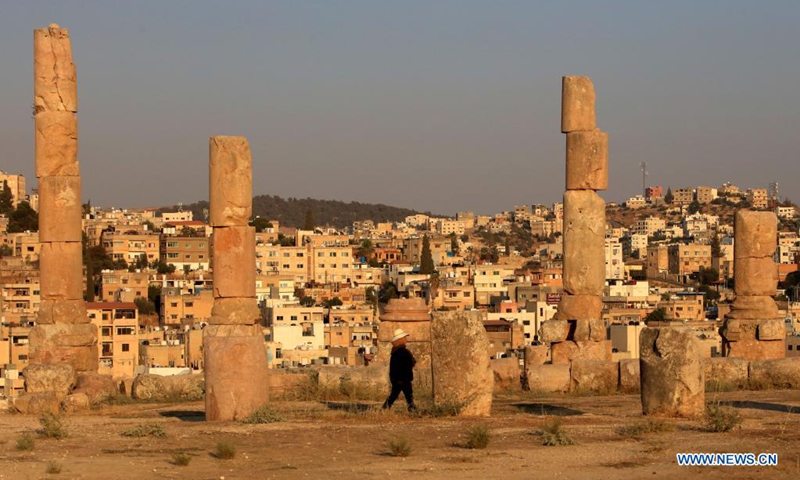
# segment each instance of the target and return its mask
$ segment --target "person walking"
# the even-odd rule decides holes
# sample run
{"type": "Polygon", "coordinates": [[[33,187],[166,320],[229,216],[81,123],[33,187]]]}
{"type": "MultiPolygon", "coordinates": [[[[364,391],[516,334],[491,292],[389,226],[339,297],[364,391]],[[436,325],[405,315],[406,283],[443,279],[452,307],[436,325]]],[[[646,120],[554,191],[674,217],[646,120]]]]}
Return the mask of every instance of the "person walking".
{"type": "Polygon", "coordinates": [[[396,329],[393,333],[392,341],[392,348],[390,360],[389,375],[391,383],[391,392],[382,406],[383,409],[390,409],[401,393],[402,392],[408,405],[408,411],[414,411],[416,407],[413,400],[413,369],[416,363],[416,360],[413,355],[406,347],[409,334],[400,329],[396,329]]]}

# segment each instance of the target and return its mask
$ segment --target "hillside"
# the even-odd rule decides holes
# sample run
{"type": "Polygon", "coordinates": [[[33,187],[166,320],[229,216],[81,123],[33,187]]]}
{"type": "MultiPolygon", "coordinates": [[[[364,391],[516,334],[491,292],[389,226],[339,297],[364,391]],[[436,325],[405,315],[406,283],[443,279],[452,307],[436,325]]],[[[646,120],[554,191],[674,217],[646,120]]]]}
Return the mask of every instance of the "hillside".
{"type": "MultiPolygon", "coordinates": [[[[299,227],[304,226],[307,210],[311,210],[315,225],[341,228],[352,225],[354,221],[369,220],[376,222],[395,222],[402,221],[406,216],[422,213],[414,210],[384,205],[355,202],[345,202],[334,200],[323,200],[308,198],[292,198],[284,199],[278,196],[264,195],[258,195],[253,198],[253,215],[272,220],[278,220],[282,226],[299,227]]],[[[184,205],[182,209],[192,211],[195,219],[203,220],[207,217],[208,201],[200,201],[188,205],[184,205]]],[[[160,209],[163,213],[177,211],[177,205],[160,209]]]]}

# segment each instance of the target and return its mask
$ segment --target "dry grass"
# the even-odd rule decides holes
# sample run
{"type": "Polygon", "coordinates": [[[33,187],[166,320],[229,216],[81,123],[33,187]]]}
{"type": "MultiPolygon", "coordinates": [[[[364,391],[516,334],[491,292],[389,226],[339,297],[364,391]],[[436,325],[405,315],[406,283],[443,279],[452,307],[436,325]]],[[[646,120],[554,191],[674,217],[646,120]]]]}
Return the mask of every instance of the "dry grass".
{"type": "Polygon", "coordinates": [[[406,437],[402,436],[397,436],[387,441],[386,445],[390,455],[396,457],[408,457],[411,453],[412,449],[410,443],[406,437]]]}
{"type": "Polygon", "coordinates": [[[172,453],[172,464],[179,466],[188,466],[192,459],[191,455],[183,453],[172,453]]]}
{"type": "Polygon", "coordinates": [[[40,424],[42,428],[38,431],[40,435],[45,438],[62,439],[68,437],[68,430],[64,419],[61,415],[57,415],[48,412],[43,414],[39,419],[40,424]]]}
{"type": "Polygon", "coordinates": [[[220,459],[225,459],[227,460],[235,458],[237,450],[236,445],[229,441],[220,441],[216,446],[214,453],[214,457],[220,459]]]}
{"type": "Polygon", "coordinates": [[[465,446],[471,449],[485,449],[490,444],[491,436],[489,429],[484,425],[476,425],[469,428],[467,432],[467,440],[465,446]]]}
{"type": "Polygon", "coordinates": [[[734,408],[729,406],[725,406],[718,403],[712,403],[707,405],[705,415],[703,421],[707,429],[712,432],[727,432],[741,425],[743,420],[741,414],[734,408]]]}
{"type": "Polygon", "coordinates": [[[543,445],[548,446],[560,446],[573,445],[574,441],[572,439],[566,432],[563,426],[561,419],[557,418],[551,421],[546,419],[543,425],[541,433],[542,441],[543,445]]]}
{"type": "Polygon", "coordinates": [[[123,431],[121,434],[122,436],[140,438],[144,437],[163,438],[167,438],[167,433],[161,424],[150,422],[152,423],[147,423],[141,424],[123,431]]]}
{"type": "Polygon", "coordinates": [[[49,461],[47,465],[46,472],[48,474],[60,474],[62,470],[62,465],[59,463],[55,461],[49,461]]]}
{"type": "Polygon", "coordinates": [[[243,423],[252,424],[266,424],[285,421],[285,417],[276,411],[268,405],[264,405],[255,411],[245,419],[244,418],[243,423]]]}
{"type": "Polygon", "coordinates": [[[34,449],[35,445],[35,440],[33,436],[29,433],[23,433],[18,438],[16,442],[16,450],[21,451],[30,451],[34,449]]]}
{"type": "Polygon", "coordinates": [[[637,438],[647,434],[660,433],[666,432],[674,430],[674,425],[661,419],[648,418],[646,421],[621,427],[616,431],[620,436],[632,438],[637,438]]]}

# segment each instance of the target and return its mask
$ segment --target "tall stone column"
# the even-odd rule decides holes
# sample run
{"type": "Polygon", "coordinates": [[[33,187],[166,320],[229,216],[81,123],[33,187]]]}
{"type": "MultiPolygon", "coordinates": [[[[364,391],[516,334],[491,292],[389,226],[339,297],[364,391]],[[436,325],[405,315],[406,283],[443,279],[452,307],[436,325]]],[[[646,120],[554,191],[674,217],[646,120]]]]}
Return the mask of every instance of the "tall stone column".
{"type": "Polygon", "coordinates": [[[777,294],[778,271],[773,259],[777,244],[777,216],[771,212],[757,212],[746,210],[738,210],[735,216],[734,233],[734,273],[736,298],[722,328],[723,344],[726,356],[746,358],[750,360],[759,360],[781,358],[785,356],[785,345],[786,333],[784,323],[779,314],[777,305],[772,297],[777,294]]]}
{"type": "Polygon", "coordinates": [[[216,136],[210,138],[210,223],[213,229],[212,244],[212,262],[214,303],[209,324],[204,330],[203,344],[205,369],[206,409],[206,421],[227,421],[244,419],[268,401],[267,351],[259,321],[260,313],[257,305],[255,287],[255,230],[247,224],[252,214],[252,166],[249,145],[244,137],[216,136]]]}
{"type": "Polygon", "coordinates": [[[76,75],[68,30],[53,24],[46,28],[34,30],[34,86],[35,170],[39,185],[40,292],[41,303],[35,326],[30,332],[30,366],[23,371],[27,394],[54,395],[59,403],[74,387],[76,373],[96,372],[98,367],[97,328],[89,322],[83,297],[81,181],[77,156],[77,100],[76,75]]]}
{"type": "Polygon", "coordinates": [[[602,319],[602,299],[605,283],[605,202],[596,192],[608,188],[608,135],[596,128],[594,85],[588,77],[567,76],[562,78],[562,132],[566,134],[566,190],[564,194],[563,231],[563,276],[564,292],[554,319],[544,323],[540,332],[540,340],[551,345],[552,364],[569,364],[573,359],[611,361],[611,344],[606,338],[606,329],[602,319]]]}

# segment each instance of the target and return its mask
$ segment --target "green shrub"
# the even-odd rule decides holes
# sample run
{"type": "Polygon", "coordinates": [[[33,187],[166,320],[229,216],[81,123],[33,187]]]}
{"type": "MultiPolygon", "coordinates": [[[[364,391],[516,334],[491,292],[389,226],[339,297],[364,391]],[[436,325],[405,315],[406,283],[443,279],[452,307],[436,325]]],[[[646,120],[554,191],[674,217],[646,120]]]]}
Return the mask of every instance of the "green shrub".
{"type": "Polygon", "coordinates": [[[48,474],[57,474],[61,473],[62,469],[62,465],[55,461],[49,461],[47,465],[46,472],[48,474]]]}
{"type": "Polygon", "coordinates": [[[266,424],[285,421],[285,417],[267,405],[264,405],[256,410],[243,421],[243,423],[252,424],[266,424]]]}
{"type": "Polygon", "coordinates": [[[217,444],[214,456],[219,459],[233,459],[235,456],[237,451],[236,447],[232,442],[226,441],[222,441],[217,444]]]}
{"type": "Polygon", "coordinates": [[[402,436],[398,436],[387,441],[386,444],[390,455],[396,457],[408,457],[411,453],[411,447],[410,443],[407,438],[402,436]]]}
{"type": "Polygon", "coordinates": [[[542,436],[543,445],[548,446],[562,446],[575,444],[574,442],[567,434],[563,427],[561,419],[556,419],[552,421],[546,420],[542,428],[541,436],[542,436]]]}
{"type": "Polygon", "coordinates": [[[651,433],[660,433],[674,430],[674,425],[661,419],[648,418],[646,421],[631,425],[620,427],[617,431],[618,434],[625,437],[637,437],[651,433]]]}
{"type": "Polygon", "coordinates": [[[487,447],[490,442],[491,435],[489,429],[483,425],[478,425],[468,428],[466,447],[472,449],[483,449],[487,447]]]}
{"type": "Polygon", "coordinates": [[[192,458],[189,454],[181,453],[172,453],[172,461],[174,465],[181,466],[188,466],[192,458]]]}
{"type": "Polygon", "coordinates": [[[121,433],[122,436],[139,438],[143,437],[166,438],[167,434],[163,426],[157,423],[144,423],[128,429],[121,433]]]}
{"type": "Polygon", "coordinates": [[[721,405],[717,403],[712,403],[707,406],[704,419],[704,423],[708,430],[714,432],[727,432],[740,425],[743,421],[740,413],[735,409],[731,407],[721,405]]]}
{"type": "Polygon", "coordinates": [[[34,449],[35,445],[35,440],[33,436],[29,433],[23,433],[17,440],[16,445],[16,449],[20,451],[29,451],[34,449]]]}
{"type": "Polygon", "coordinates": [[[40,435],[46,438],[62,439],[67,437],[68,435],[67,427],[63,418],[59,415],[48,412],[43,414],[39,419],[42,429],[39,431],[40,435]]]}

